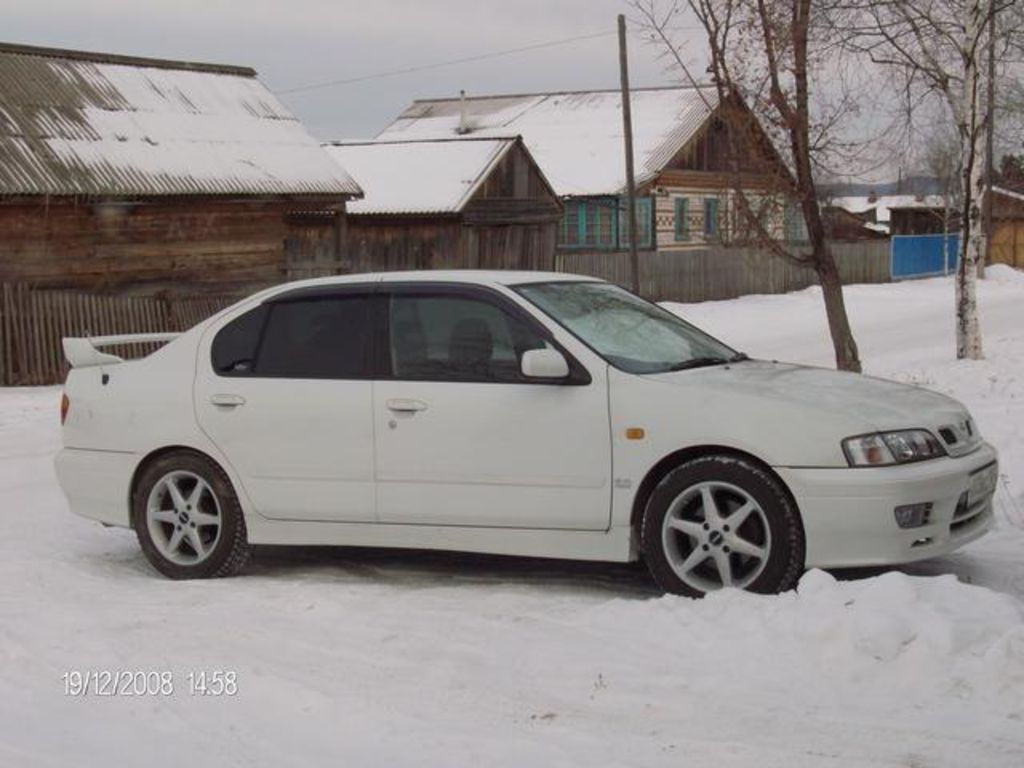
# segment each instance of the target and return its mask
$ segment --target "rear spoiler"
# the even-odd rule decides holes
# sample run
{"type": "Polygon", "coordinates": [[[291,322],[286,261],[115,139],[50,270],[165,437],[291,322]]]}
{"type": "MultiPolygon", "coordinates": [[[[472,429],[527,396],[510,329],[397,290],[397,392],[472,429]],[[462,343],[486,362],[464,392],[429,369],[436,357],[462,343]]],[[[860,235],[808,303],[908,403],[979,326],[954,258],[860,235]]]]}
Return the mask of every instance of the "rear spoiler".
{"type": "Polygon", "coordinates": [[[91,367],[109,364],[115,364],[123,362],[123,358],[116,355],[101,352],[98,348],[109,346],[168,342],[178,337],[181,333],[146,333],[96,337],[69,337],[63,338],[62,343],[64,354],[67,360],[73,368],[91,367]]]}

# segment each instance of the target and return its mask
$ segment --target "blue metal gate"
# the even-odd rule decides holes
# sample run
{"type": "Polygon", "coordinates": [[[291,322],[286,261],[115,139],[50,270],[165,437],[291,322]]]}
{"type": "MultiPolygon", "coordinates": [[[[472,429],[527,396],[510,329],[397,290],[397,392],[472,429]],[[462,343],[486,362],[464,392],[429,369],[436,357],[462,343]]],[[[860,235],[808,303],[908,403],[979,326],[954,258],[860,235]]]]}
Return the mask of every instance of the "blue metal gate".
{"type": "Polygon", "coordinates": [[[946,235],[939,234],[929,235],[896,235],[891,238],[891,276],[895,280],[950,274],[956,269],[960,238],[959,232],[946,235]]]}

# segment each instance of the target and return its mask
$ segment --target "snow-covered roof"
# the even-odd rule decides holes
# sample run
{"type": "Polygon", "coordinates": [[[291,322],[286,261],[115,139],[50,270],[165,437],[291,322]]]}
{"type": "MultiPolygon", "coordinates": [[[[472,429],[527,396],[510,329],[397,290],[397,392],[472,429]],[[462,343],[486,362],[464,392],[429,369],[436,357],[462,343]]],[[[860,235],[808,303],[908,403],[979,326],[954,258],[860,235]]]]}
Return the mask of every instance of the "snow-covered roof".
{"type": "Polygon", "coordinates": [[[350,142],[342,142],[325,145],[326,152],[356,179],[364,191],[364,198],[347,204],[348,213],[356,214],[458,213],[463,208],[493,168],[516,142],[515,138],[489,139],[350,142]]]}
{"type": "Polygon", "coordinates": [[[349,196],[361,193],[357,184],[328,157],[300,123],[257,78],[250,68],[179,62],[0,44],[0,195],[99,195],[110,196],[199,195],[286,195],[349,196]]]}
{"type": "Polygon", "coordinates": [[[993,186],[992,189],[994,193],[1019,201],[1024,201],[1024,193],[1019,192],[999,186],[993,186]]]}
{"type": "Polygon", "coordinates": [[[879,196],[857,196],[837,197],[832,199],[831,204],[857,214],[865,213],[874,209],[876,222],[880,224],[888,224],[890,220],[890,210],[895,209],[930,209],[943,208],[946,200],[940,195],[881,195],[879,196]]]}
{"type": "MultiPolygon", "coordinates": [[[[519,135],[559,196],[617,194],[625,188],[625,169],[620,91],[612,90],[477,97],[416,101],[377,136],[387,140],[519,135]],[[470,131],[460,135],[460,126],[470,131]]],[[[650,181],[703,127],[718,103],[716,88],[707,86],[633,89],[631,97],[636,183],[650,181]]]]}

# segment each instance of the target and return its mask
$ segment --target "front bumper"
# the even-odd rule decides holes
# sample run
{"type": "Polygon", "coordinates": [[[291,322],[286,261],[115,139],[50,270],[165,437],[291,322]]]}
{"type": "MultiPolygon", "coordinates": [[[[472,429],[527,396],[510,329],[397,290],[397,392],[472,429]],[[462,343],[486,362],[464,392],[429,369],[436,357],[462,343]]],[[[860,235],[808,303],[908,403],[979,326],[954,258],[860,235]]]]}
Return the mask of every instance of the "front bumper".
{"type": "Polygon", "coordinates": [[[806,566],[827,568],[901,564],[948,553],[983,535],[993,524],[993,493],[974,499],[969,508],[958,507],[962,494],[968,490],[972,474],[996,462],[997,454],[991,445],[986,443],[965,457],[939,459],[885,468],[850,468],[832,469],[775,467],[793,494],[801,512],[806,538],[806,566]],[[929,523],[920,527],[902,530],[896,523],[893,510],[897,505],[932,503],[929,523]]]}

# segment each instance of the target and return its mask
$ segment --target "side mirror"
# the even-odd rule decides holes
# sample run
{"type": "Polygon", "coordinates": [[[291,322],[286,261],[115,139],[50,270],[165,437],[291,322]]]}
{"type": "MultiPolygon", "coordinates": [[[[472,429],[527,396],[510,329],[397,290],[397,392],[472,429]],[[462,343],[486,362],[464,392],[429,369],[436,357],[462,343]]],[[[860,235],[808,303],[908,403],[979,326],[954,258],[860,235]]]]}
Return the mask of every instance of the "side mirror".
{"type": "Polygon", "coordinates": [[[549,348],[544,349],[534,349],[524,352],[521,359],[521,373],[528,378],[551,379],[566,379],[571,372],[566,358],[557,350],[549,348]]]}

